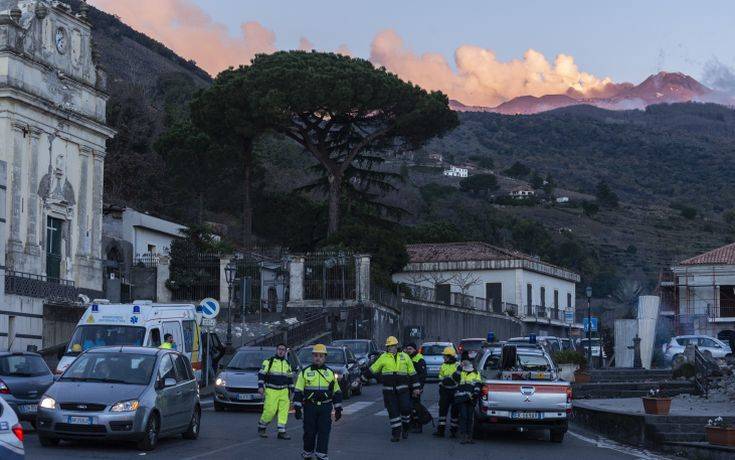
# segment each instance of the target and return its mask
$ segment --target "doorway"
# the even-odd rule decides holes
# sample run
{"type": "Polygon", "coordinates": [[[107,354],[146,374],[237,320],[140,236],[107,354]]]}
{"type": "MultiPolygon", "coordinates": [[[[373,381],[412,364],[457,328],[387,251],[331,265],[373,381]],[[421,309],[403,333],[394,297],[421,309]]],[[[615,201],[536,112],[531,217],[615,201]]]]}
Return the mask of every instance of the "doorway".
{"type": "Polygon", "coordinates": [[[47,217],[46,234],[46,274],[49,281],[54,281],[58,282],[60,279],[61,258],[62,220],[50,216],[47,217]]]}

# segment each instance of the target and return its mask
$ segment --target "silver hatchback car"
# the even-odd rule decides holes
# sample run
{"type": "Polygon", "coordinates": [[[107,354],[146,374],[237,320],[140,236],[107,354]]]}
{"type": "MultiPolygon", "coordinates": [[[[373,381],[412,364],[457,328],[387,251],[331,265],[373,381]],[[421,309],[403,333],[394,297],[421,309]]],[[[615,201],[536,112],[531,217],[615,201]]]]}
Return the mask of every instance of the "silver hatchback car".
{"type": "Polygon", "coordinates": [[[37,424],[40,443],[44,446],[53,446],[63,439],[107,439],[136,441],[140,450],[153,450],[162,436],[182,434],[185,439],[196,439],[199,433],[201,413],[198,387],[191,365],[185,356],[172,350],[137,347],[102,347],[88,350],[77,358],[64,373],[46,392],[39,402],[37,424]]]}

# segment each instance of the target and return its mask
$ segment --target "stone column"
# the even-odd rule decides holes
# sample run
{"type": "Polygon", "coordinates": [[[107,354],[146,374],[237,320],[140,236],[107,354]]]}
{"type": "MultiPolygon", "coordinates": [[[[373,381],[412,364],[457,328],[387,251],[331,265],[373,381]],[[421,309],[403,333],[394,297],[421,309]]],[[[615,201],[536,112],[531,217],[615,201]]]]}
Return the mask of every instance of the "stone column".
{"type": "Polygon", "coordinates": [[[25,247],[25,251],[29,257],[28,264],[29,272],[34,273],[40,272],[40,251],[38,231],[38,216],[39,212],[38,199],[38,176],[39,146],[41,135],[44,132],[37,128],[30,128],[30,149],[27,202],[28,220],[25,247]]]}
{"type": "Polygon", "coordinates": [[[304,275],[305,261],[304,257],[298,256],[293,256],[290,258],[289,269],[289,302],[303,302],[304,286],[304,275]]]}
{"type": "Polygon", "coordinates": [[[23,270],[23,244],[21,240],[22,194],[22,176],[23,156],[25,144],[25,135],[28,129],[26,125],[16,122],[11,122],[13,142],[13,160],[11,182],[11,201],[10,232],[7,247],[7,261],[8,267],[14,270],[23,270]]]}
{"type": "Polygon", "coordinates": [[[6,225],[7,213],[5,208],[7,188],[7,163],[4,161],[0,161],[0,199],[3,205],[0,208],[0,305],[7,305],[5,301],[5,286],[6,246],[6,225]]]}
{"type": "Polygon", "coordinates": [[[371,281],[370,277],[371,265],[371,256],[363,254],[354,255],[356,267],[356,301],[360,302],[370,300],[371,281]]]}
{"type": "Polygon", "coordinates": [[[155,301],[159,303],[170,303],[172,299],[171,291],[167,288],[166,283],[170,276],[170,258],[166,255],[162,255],[159,259],[156,274],[156,297],[155,301]]]}
{"type": "Polygon", "coordinates": [[[88,203],[89,165],[90,159],[93,155],[92,151],[89,147],[81,146],[79,151],[80,157],[80,178],[78,188],[77,212],[78,230],[77,256],[88,256],[91,250],[90,245],[90,241],[88,229],[88,203]]]}
{"type": "Polygon", "coordinates": [[[93,183],[91,203],[92,222],[91,241],[91,258],[101,260],[102,228],[103,198],[104,183],[103,182],[103,168],[105,153],[100,151],[93,151],[93,183]]]}

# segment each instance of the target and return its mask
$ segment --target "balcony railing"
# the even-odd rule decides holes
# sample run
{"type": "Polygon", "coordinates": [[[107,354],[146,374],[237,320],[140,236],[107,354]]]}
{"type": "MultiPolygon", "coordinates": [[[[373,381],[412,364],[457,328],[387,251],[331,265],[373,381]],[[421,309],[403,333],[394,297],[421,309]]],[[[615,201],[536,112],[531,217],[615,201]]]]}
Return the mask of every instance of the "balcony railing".
{"type": "Polygon", "coordinates": [[[102,297],[102,292],[86,289],[78,288],[73,281],[54,278],[50,278],[46,276],[15,271],[10,270],[6,270],[5,275],[5,293],[7,294],[38,298],[56,302],[73,303],[80,301],[79,295],[84,294],[91,299],[102,297]]]}

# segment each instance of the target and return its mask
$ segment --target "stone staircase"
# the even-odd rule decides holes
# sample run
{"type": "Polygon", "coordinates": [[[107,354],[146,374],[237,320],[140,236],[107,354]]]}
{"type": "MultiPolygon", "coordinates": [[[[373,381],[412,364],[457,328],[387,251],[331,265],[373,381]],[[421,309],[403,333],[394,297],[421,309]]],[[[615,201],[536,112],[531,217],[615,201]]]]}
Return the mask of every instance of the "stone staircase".
{"type": "Polygon", "coordinates": [[[599,399],[639,397],[647,395],[650,389],[660,389],[660,396],[674,396],[685,393],[693,394],[697,390],[693,383],[687,380],[673,380],[672,370],[659,369],[655,370],[635,369],[598,369],[590,370],[591,379],[589,383],[576,383],[572,384],[574,399],[599,399]]]}
{"type": "MultiPolygon", "coordinates": [[[[659,444],[668,443],[684,443],[705,442],[706,438],[705,427],[708,421],[712,417],[702,416],[646,416],[646,437],[659,444]]],[[[735,423],[735,417],[723,417],[731,424],[735,423]]]]}

